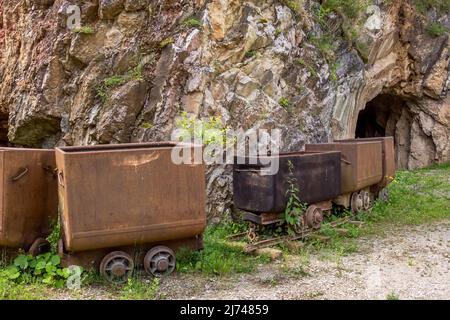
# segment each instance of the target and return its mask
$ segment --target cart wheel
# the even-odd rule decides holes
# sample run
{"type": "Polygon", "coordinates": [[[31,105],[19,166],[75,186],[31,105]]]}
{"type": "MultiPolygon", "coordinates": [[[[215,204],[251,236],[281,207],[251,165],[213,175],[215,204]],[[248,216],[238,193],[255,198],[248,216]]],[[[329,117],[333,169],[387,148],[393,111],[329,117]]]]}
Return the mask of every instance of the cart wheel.
{"type": "Polygon", "coordinates": [[[50,243],[45,239],[41,238],[37,238],[33,243],[30,248],[28,253],[35,257],[43,253],[50,251],[50,243]]]}
{"type": "Polygon", "coordinates": [[[310,205],[307,209],[305,213],[305,221],[307,226],[313,229],[320,229],[322,221],[323,221],[323,215],[322,210],[318,207],[314,205],[310,205]]]}
{"type": "Polygon", "coordinates": [[[371,199],[370,193],[366,191],[362,191],[360,192],[362,199],[363,205],[363,209],[366,211],[368,211],[371,207],[372,204],[371,199]]]}
{"type": "Polygon", "coordinates": [[[116,251],[108,254],[102,259],[100,266],[100,273],[105,279],[111,283],[116,284],[120,284],[126,282],[132,273],[134,269],[134,263],[132,257],[128,254],[124,252],[120,251],[116,251]]]}
{"type": "Polygon", "coordinates": [[[156,246],[147,252],[144,258],[144,267],[147,273],[154,276],[159,277],[167,276],[171,274],[175,270],[176,264],[176,260],[175,253],[169,248],[165,246],[156,246]]]}
{"type": "Polygon", "coordinates": [[[352,194],[351,199],[351,208],[352,212],[356,213],[362,210],[363,208],[363,199],[360,193],[356,192],[352,194]]]}

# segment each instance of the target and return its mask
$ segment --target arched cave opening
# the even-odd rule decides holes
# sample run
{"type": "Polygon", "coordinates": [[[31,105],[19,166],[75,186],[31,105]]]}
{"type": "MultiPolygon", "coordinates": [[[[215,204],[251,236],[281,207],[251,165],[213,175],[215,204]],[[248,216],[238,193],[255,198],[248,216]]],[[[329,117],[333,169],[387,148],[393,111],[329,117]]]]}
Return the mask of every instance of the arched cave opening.
{"type": "Polygon", "coordinates": [[[401,169],[405,168],[410,169],[418,166],[422,166],[422,161],[426,165],[433,162],[434,152],[434,145],[429,137],[424,134],[420,128],[417,118],[408,105],[407,101],[401,97],[389,94],[382,94],[367,103],[365,109],[361,110],[359,114],[355,131],[355,137],[360,138],[389,136],[393,136],[395,144],[397,168],[401,169]],[[418,159],[418,157],[429,157],[429,159],[418,159]]]}

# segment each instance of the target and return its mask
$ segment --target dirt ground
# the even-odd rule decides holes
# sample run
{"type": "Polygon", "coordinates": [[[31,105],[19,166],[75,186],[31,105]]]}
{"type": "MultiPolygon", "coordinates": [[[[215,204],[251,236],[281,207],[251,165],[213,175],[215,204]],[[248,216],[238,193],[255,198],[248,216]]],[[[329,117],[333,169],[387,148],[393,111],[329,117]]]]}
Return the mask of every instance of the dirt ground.
{"type": "Polygon", "coordinates": [[[450,221],[412,227],[391,228],[383,235],[366,237],[356,240],[358,248],[356,252],[342,256],[334,254],[326,257],[322,254],[303,256],[285,256],[282,261],[277,261],[259,267],[257,273],[227,277],[213,277],[207,278],[196,275],[178,275],[165,280],[161,284],[161,291],[166,299],[450,299],[450,221]]]}

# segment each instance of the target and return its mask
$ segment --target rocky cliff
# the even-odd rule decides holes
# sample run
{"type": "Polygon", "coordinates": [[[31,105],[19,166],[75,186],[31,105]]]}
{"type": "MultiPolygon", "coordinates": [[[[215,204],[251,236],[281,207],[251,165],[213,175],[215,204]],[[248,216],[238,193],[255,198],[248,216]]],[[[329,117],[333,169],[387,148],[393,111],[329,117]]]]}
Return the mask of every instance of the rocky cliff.
{"type": "MultiPolygon", "coordinates": [[[[0,0],[0,140],[5,144],[44,147],[163,140],[169,138],[177,116],[184,111],[197,117],[220,116],[224,124],[233,128],[282,128],[282,150],[299,150],[306,143],[358,136],[394,135],[396,142],[398,167],[409,168],[424,166],[437,161],[450,161],[450,99],[449,54],[450,3],[446,0],[390,0],[365,2],[361,0],[329,0],[321,2],[308,0],[259,1],[215,0],[94,0],[90,1],[40,0],[0,0]],[[67,27],[69,5],[78,5],[81,10],[81,26],[72,30],[67,27]]],[[[230,167],[215,166],[208,169],[209,212],[211,217],[219,215],[229,208],[231,189],[230,167]]]]}

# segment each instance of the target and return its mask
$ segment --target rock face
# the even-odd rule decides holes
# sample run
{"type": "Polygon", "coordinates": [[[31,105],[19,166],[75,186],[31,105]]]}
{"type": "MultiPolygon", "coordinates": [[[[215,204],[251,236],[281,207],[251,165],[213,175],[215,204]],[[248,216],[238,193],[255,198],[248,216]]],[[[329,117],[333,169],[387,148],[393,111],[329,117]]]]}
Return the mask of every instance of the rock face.
{"type": "MultiPolygon", "coordinates": [[[[346,10],[321,9],[320,3],[313,1],[248,1],[226,0],[157,1],[149,0],[34,1],[0,0],[0,142],[16,145],[44,147],[107,143],[120,143],[169,139],[177,117],[183,110],[198,117],[220,116],[224,124],[233,128],[278,128],[283,131],[281,150],[300,150],[307,142],[323,142],[338,138],[391,134],[396,140],[398,167],[413,168],[450,160],[450,88],[449,66],[450,58],[448,32],[427,32],[430,23],[450,27],[449,11],[430,8],[422,15],[407,0],[394,0],[385,5],[377,1],[355,14],[345,14],[346,10]],[[67,28],[69,5],[79,5],[82,28],[71,30],[67,28]]],[[[220,216],[231,207],[231,169],[226,166],[210,166],[208,170],[209,217],[220,216]]]]}

